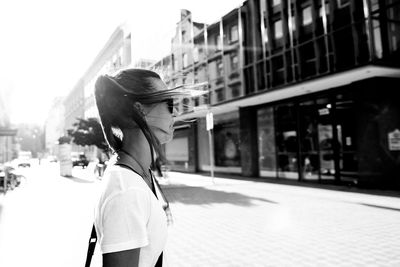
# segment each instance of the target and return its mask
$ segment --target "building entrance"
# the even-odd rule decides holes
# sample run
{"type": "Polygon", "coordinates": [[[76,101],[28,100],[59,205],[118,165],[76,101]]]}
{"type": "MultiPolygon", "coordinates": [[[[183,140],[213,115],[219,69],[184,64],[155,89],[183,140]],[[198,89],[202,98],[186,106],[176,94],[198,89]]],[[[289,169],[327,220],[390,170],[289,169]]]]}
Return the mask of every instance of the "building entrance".
{"type": "Polygon", "coordinates": [[[258,141],[260,176],[265,176],[308,181],[331,182],[340,180],[347,181],[353,181],[357,179],[356,138],[356,110],[353,99],[350,95],[339,94],[333,96],[323,97],[283,104],[272,107],[264,107],[258,110],[258,141]]]}
{"type": "Polygon", "coordinates": [[[301,102],[298,105],[299,152],[300,164],[299,168],[300,179],[305,180],[334,181],[334,180],[349,181],[353,181],[357,179],[356,138],[356,111],[353,100],[351,96],[340,94],[339,95],[301,102]]]}

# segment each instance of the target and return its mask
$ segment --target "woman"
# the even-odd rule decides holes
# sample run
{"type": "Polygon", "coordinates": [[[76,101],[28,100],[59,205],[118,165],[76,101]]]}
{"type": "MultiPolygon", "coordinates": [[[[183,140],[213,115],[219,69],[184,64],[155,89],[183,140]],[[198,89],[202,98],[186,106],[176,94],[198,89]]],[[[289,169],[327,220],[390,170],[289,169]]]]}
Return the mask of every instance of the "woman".
{"type": "Polygon", "coordinates": [[[103,267],[114,266],[160,266],[167,237],[167,220],[165,212],[157,198],[162,197],[155,194],[157,185],[150,171],[150,167],[156,156],[164,158],[160,145],[169,142],[173,136],[173,97],[184,94],[182,90],[168,89],[164,83],[157,74],[151,71],[139,69],[127,69],[113,77],[105,75],[98,78],[95,85],[95,96],[104,135],[110,147],[116,154],[116,163],[105,170],[104,177],[104,186],[95,215],[95,228],[103,256],[103,267]]]}

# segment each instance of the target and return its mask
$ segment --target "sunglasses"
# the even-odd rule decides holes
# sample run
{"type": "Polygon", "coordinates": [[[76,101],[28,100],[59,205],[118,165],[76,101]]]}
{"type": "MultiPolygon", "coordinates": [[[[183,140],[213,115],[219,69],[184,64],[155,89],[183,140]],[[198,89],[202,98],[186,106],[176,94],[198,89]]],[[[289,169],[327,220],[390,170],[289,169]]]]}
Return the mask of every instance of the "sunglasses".
{"type": "Polygon", "coordinates": [[[164,101],[168,104],[167,105],[168,109],[171,114],[174,114],[174,103],[173,99],[168,99],[164,101]]]}

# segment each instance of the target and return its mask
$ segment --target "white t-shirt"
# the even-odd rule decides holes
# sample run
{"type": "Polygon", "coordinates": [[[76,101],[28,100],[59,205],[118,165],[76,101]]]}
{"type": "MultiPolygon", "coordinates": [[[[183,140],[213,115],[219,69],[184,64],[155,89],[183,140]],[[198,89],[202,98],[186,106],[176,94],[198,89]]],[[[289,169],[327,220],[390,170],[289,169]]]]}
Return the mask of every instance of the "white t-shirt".
{"type": "Polygon", "coordinates": [[[167,237],[167,218],[160,201],[156,198],[151,190],[141,176],[126,168],[114,165],[108,167],[105,172],[103,178],[104,187],[101,194],[98,205],[95,210],[95,227],[102,254],[140,248],[139,266],[154,266],[165,246],[167,237]]]}

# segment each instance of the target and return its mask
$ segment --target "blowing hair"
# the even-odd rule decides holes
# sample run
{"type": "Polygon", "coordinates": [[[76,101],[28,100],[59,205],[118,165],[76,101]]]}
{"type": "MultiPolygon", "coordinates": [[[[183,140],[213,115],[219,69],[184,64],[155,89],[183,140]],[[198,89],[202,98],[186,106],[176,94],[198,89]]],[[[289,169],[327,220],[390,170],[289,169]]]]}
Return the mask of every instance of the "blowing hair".
{"type": "Polygon", "coordinates": [[[98,78],[95,84],[95,97],[104,136],[109,146],[113,152],[117,152],[122,149],[123,135],[121,134],[123,129],[129,129],[139,127],[148,141],[151,152],[152,162],[154,162],[154,157],[153,152],[154,150],[161,159],[166,159],[161,148],[160,142],[149,127],[144,116],[139,109],[137,103],[144,105],[149,105],[159,103],[175,97],[181,96],[182,92],[172,89],[160,89],[159,87],[162,82],[160,76],[156,73],[148,70],[140,69],[128,69],[120,72],[114,76],[103,75],[98,78]]]}

